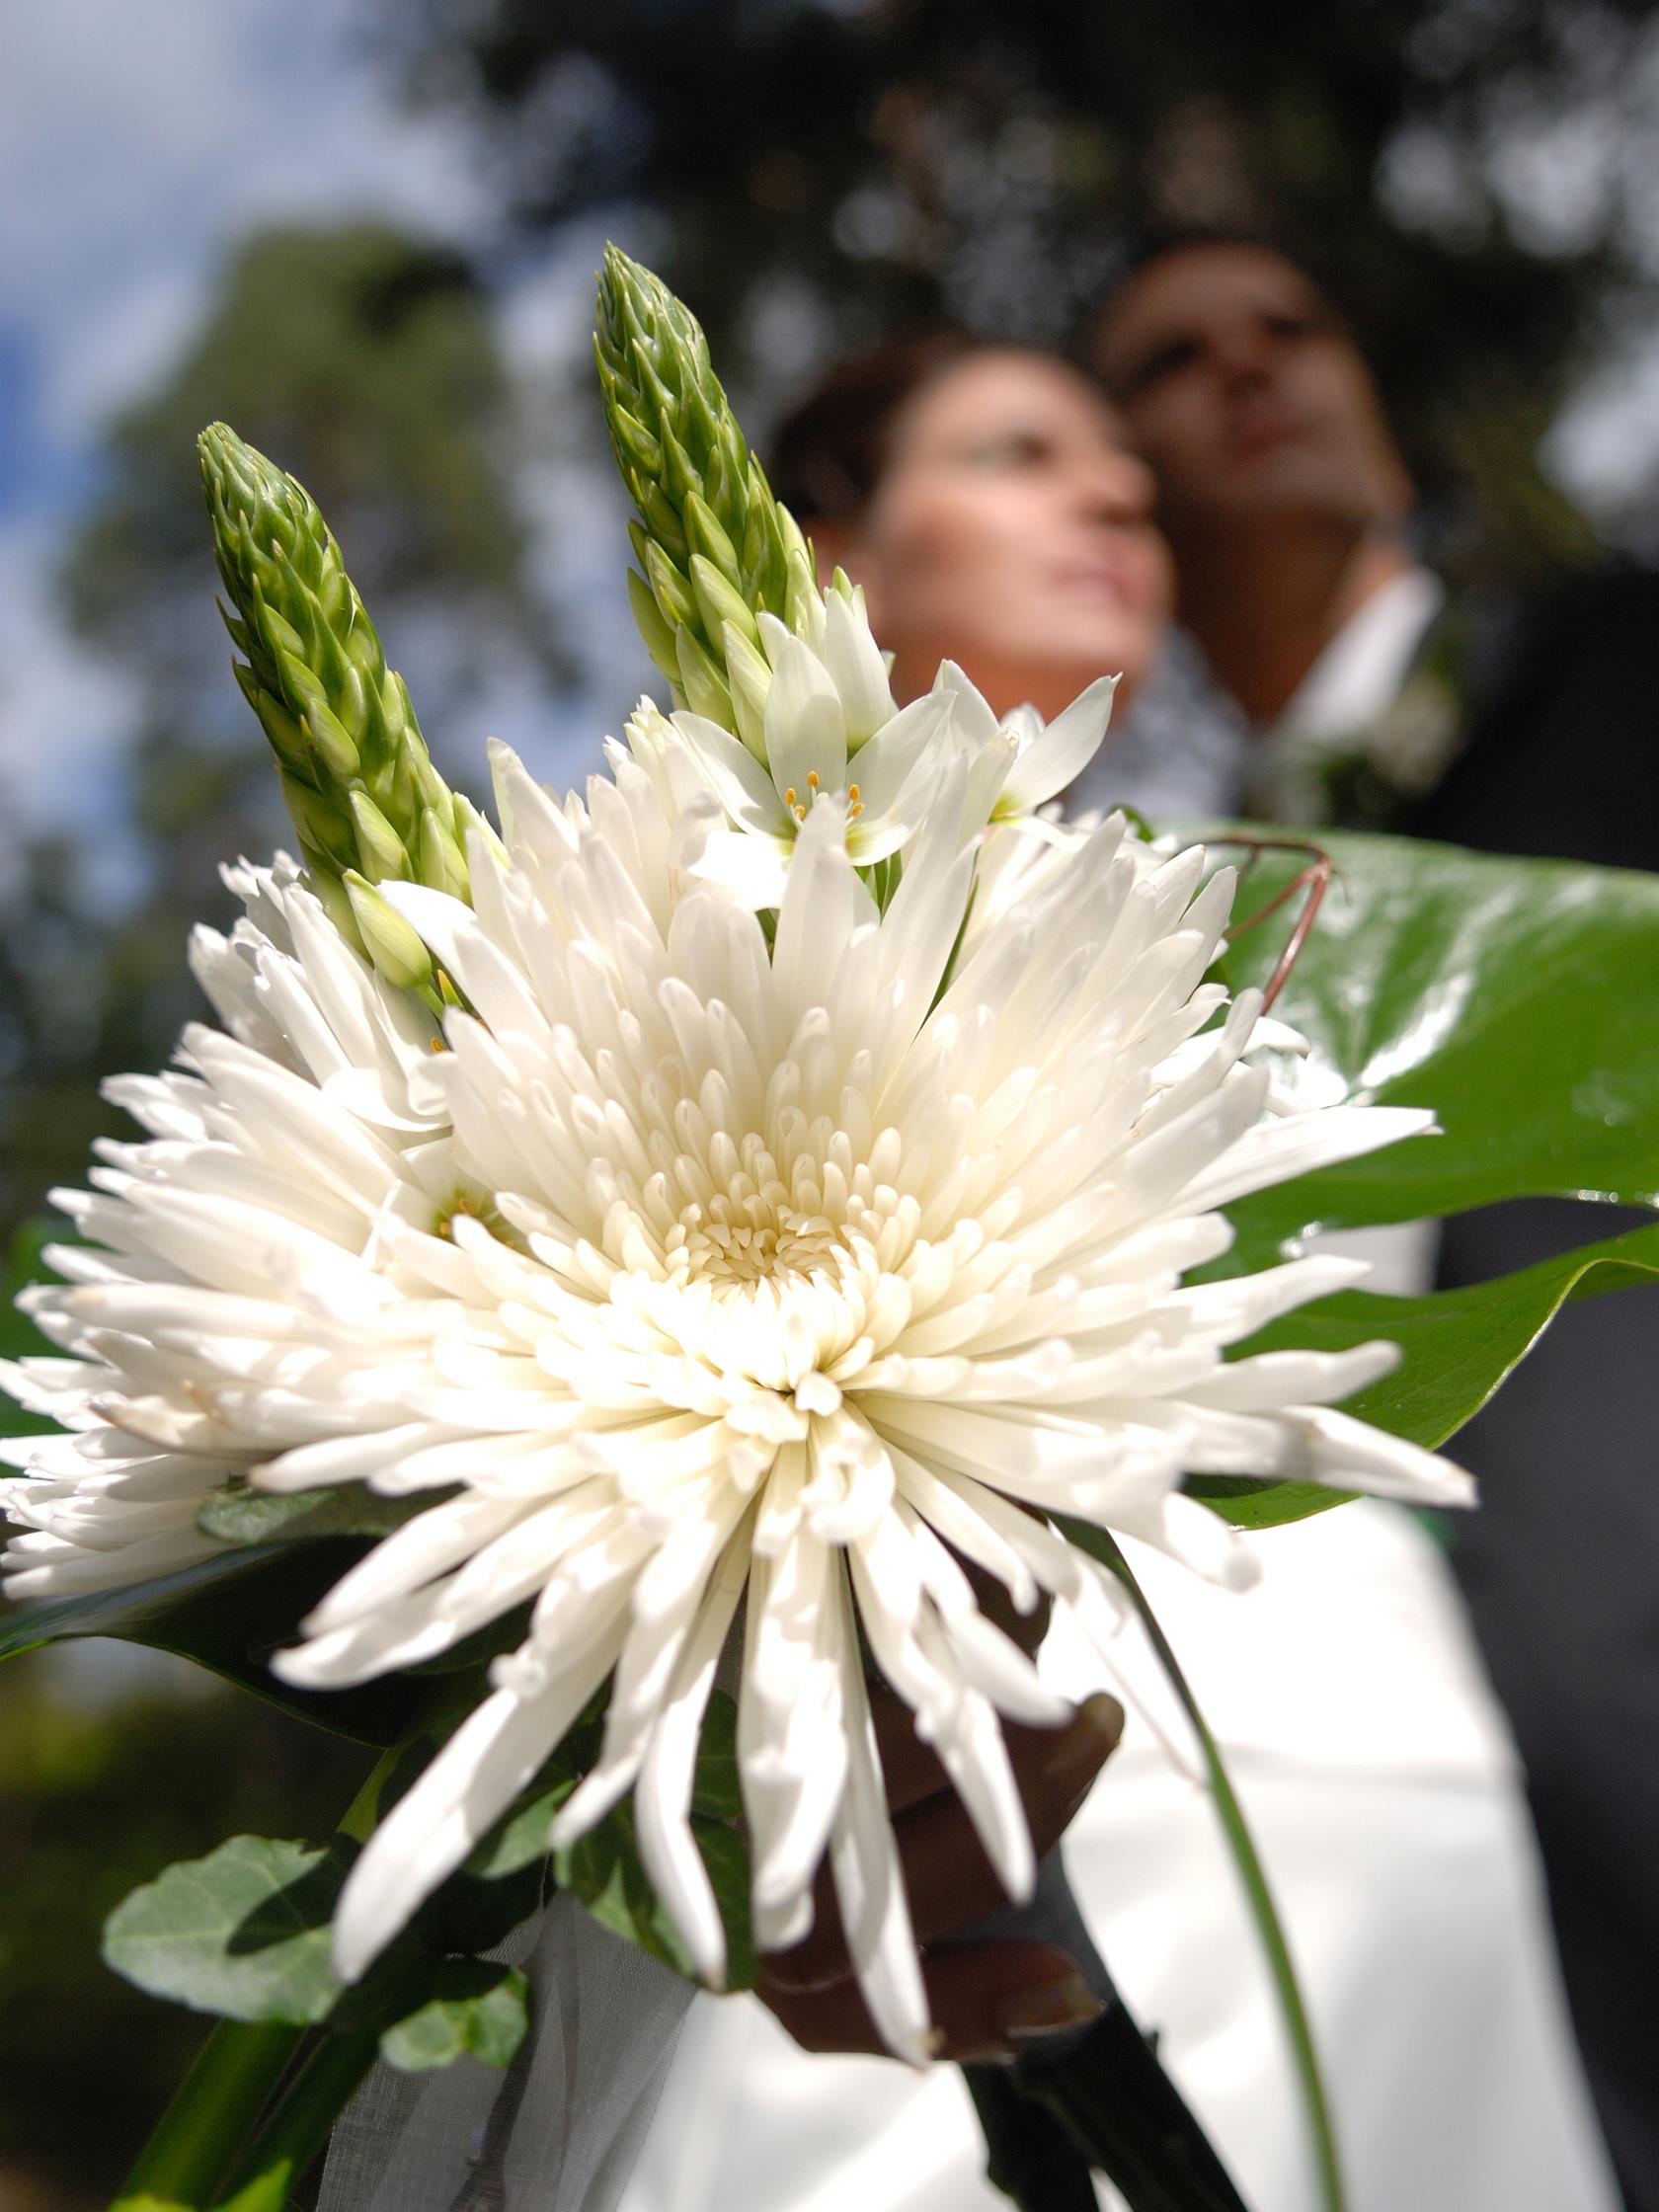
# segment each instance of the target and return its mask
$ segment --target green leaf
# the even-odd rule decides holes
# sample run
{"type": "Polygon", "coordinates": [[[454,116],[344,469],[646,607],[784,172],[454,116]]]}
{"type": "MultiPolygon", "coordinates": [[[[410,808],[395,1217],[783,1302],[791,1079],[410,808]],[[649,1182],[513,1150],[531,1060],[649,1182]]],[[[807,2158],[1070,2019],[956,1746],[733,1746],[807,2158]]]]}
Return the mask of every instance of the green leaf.
{"type": "Polygon", "coordinates": [[[736,1750],[737,1706],[730,1697],[719,1691],[712,1693],[700,1735],[692,1803],[694,1812],[718,1821],[735,1821],[742,1815],[743,1807],[736,1750]]]}
{"type": "Polygon", "coordinates": [[[607,1680],[570,1729],[540,1771],[489,1836],[475,1850],[462,1871],[482,1881],[498,1881],[547,1857],[552,1820],[584,1775],[595,1764],[600,1747],[610,1685],[607,1680]]]}
{"type": "Polygon", "coordinates": [[[414,1924],[354,1987],[343,1988],[331,1964],[332,1928],[339,1897],[359,1846],[342,1833],[324,1847],[247,1836],[234,1839],[200,1860],[177,1863],[126,1898],[106,1923],[104,1956],[111,1967],[152,1994],[232,2019],[327,2027],[340,2035],[379,2034],[389,2062],[412,2071],[441,2066],[465,2052],[505,2065],[525,2030],[525,1992],[521,1979],[498,1961],[467,1955],[481,1944],[498,1944],[538,1906],[540,1880],[484,1884],[454,1875],[428,1902],[414,1924]]]}
{"type": "Polygon", "coordinates": [[[467,1861],[467,1871],[484,1880],[500,1880],[548,1856],[549,1832],[553,1818],[577,1785],[581,1775],[573,1760],[567,1772],[560,1772],[554,1779],[538,1781],[467,1861]]]}
{"type": "Polygon", "coordinates": [[[298,1493],[264,1492],[245,1483],[232,1483],[211,1494],[198,1511],[196,1524],[204,1534],[238,1546],[309,1540],[321,1537],[377,1537],[390,1533],[454,1492],[454,1487],[398,1497],[380,1496],[358,1481],[298,1493]]]}
{"type": "MultiPolygon", "coordinates": [[[[1406,1299],[1359,1291],[1341,1292],[1284,1316],[1237,1347],[1238,1356],[1294,1346],[1332,1353],[1382,1337],[1399,1345],[1401,1366],[1349,1400],[1346,1409],[1374,1425],[1432,1449],[1441,1446],[1481,1409],[1566,1303],[1659,1280],[1658,1224],[1604,1239],[1488,1282],[1406,1299]]],[[[1347,1494],[1304,1483],[1276,1484],[1199,1476],[1185,1487],[1239,1527],[1275,1526],[1343,1501],[1347,1494]]]]}
{"type": "Polygon", "coordinates": [[[1204,1502],[1234,1527],[1255,1530],[1286,1525],[1351,1501],[1355,1494],[1319,1484],[1251,1478],[1195,1475],[1188,1477],[1182,1486],[1186,1493],[1204,1502]]]}
{"type": "Polygon", "coordinates": [[[739,1990],[752,1987],[758,1976],[759,1960],[753,1943],[750,1917],[750,1868],[748,1851],[740,1832],[725,1823],[693,1815],[692,1833],[712,1884],[725,1931],[727,1943],[727,1989],[739,1990]]]}
{"type": "Polygon", "coordinates": [[[426,1690],[406,1678],[392,1677],[352,1690],[321,1693],[292,1689],[269,1671],[270,1652],[293,1639],[297,1622],[363,1552],[361,1541],[332,1540],[303,1545],[288,1543],[231,1550],[177,1572],[118,1590],[95,1592],[23,1608],[7,1607],[0,1619],[0,1660],[61,1639],[104,1635],[177,1653],[318,1725],[368,1744],[387,1745],[402,1735],[426,1690]]]}
{"type": "Polygon", "coordinates": [[[528,1987],[521,1973],[501,1964],[483,1960],[443,1960],[434,1971],[433,1993],[426,2003],[380,2035],[379,2050],[388,2064],[403,2071],[422,2072],[445,2066],[468,2054],[493,2067],[506,2067],[518,2048],[528,2027],[528,1987]]]}
{"type": "MultiPolygon", "coordinates": [[[[48,1242],[69,1240],[67,1233],[47,1216],[38,1216],[25,1221],[14,1233],[0,1275],[0,1358],[16,1359],[52,1355],[55,1349],[16,1304],[17,1297],[31,1282],[55,1279],[40,1257],[48,1242]]],[[[0,1389],[0,1436],[48,1435],[58,1433],[0,1389]]]]}
{"type": "MultiPolygon", "coordinates": [[[[1414,840],[1331,833],[1325,840],[1338,874],[1274,1012],[1309,1037],[1317,1095],[1433,1108],[1444,1130],[1266,1191],[1227,1208],[1241,1234],[1224,1272],[1259,1263],[1305,1230],[1446,1215],[1516,1195],[1553,1195],[1640,1204],[1659,1204],[1659,1085],[1652,1080],[1651,1002],[1659,968],[1659,876],[1563,862],[1493,857],[1414,840]]],[[[1287,939],[1290,908],[1239,937],[1221,967],[1230,988],[1266,981],[1287,939]]],[[[1246,919],[1304,864],[1298,856],[1267,856],[1241,887],[1234,912],[1246,919]]]]}
{"type": "Polygon", "coordinates": [[[331,1914],[356,1848],[342,1837],[323,1847],[245,1836],[232,1839],[201,1860],[177,1863],[118,1905],[106,1926],[103,1953],[107,1965],[151,1994],[234,2019],[311,2025],[327,2017],[342,1990],[330,1962],[331,1914]]]}
{"type": "MultiPolygon", "coordinates": [[[[559,1886],[575,1895],[603,1926],[689,1978],[694,1971],[680,1938],[653,1889],[640,1858],[630,1801],[624,1800],[579,1842],[554,1854],[554,1869],[559,1886]]],[[[750,1925],[748,1853],[739,1834],[723,1822],[693,1816],[692,1832],[713,1884],[729,1941],[727,1988],[750,1987],[758,1971],[750,1925]]]]}

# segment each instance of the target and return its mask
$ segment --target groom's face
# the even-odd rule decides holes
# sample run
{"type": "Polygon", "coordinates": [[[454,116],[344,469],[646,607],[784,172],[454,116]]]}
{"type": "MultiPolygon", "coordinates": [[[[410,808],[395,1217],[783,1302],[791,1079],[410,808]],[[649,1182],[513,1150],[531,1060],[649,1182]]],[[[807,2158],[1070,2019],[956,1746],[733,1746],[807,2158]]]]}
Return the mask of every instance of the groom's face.
{"type": "Polygon", "coordinates": [[[1173,250],[1135,273],[1106,304],[1095,327],[1094,363],[1159,483],[1161,516],[1177,544],[1192,531],[1307,519],[1362,526],[1396,522],[1411,507],[1411,491],[1364,359],[1310,280],[1276,252],[1248,244],[1198,244],[1173,250]]]}

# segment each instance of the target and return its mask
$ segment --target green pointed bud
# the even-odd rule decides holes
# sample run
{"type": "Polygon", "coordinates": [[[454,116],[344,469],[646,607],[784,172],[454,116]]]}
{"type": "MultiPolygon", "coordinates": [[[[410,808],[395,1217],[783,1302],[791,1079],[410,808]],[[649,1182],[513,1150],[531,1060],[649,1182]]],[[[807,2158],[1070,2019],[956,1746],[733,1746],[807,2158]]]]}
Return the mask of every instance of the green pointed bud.
{"type": "MultiPolygon", "coordinates": [[[[305,638],[276,610],[268,605],[256,587],[256,600],[253,610],[253,631],[265,647],[266,656],[275,667],[285,654],[302,669],[307,669],[307,646],[305,638]]],[[[250,645],[249,656],[252,662],[256,657],[250,645]]]]}
{"type": "MultiPolygon", "coordinates": [[[[631,586],[630,598],[648,650],[673,685],[675,699],[709,715],[722,695],[728,702],[722,726],[735,729],[734,703],[745,685],[727,666],[727,636],[755,639],[757,614],[770,612],[804,635],[816,632],[810,600],[816,600],[810,550],[793,520],[776,502],[711,365],[706,339],[695,318],[656,276],[610,245],[599,276],[595,356],[613,452],[640,518],[630,528],[649,594],[631,586]],[[718,577],[725,590],[710,588],[699,561],[718,577]],[[664,631],[674,642],[672,655],[665,650],[664,631]]],[[[743,710],[753,732],[752,708],[743,710]]]]}
{"type": "Polygon", "coordinates": [[[642,639],[653,662],[674,686],[678,685],[679,677],[673,631],[664,617],[649,585],[638,573],[630,568],[626,579],[629,601],[642,639]]]}
{"type": "Polygon", "coordinates": [[[281,793],[303,844],[325,856],[335,872],[355,864],[356,857],[356,840],[347,822],[338,810],[311,786],[279,767],[278,776],[281,793]]]}
{"type": "MultiPolygon", "coordinates": [[[[234,665],[237,680],[278,757],[281,786],[315,889],[344,937],[369,955],[387,980],[418,972],[418,981],[399,985],[431,995],[431,962],[409,950],[413,934],[387,905],[341,889],[348,874],[360,883],[409,878],[466,897],[465,835],[477,817],[449,789],[432,762],[402,677],[387,667],[380,642],[324,518],[305,489],[220,423],[201,434],[198,449],[217,566],[233,610],[224,615],[233,643],[246,658],[234,665]],[[379,937],[371,945],[360,917],[371,913],[379,937]]],[[[681,582],[684,604],[695,611],[694,593],[681,582]]]]}
{"type": "Polygon", "coordinates": [[[665,423],[662,434],[663,466],[656,479],[656,488],[665,496],[676,517],[683,517],[686,502],[694,494],[701,479],[700,471],[672,429],[665,423]]]}
{"type": "Polygon", "coordinates": [[[683,628],[676,634],[676,649],[682,689],[689,709],[728,730],[735,729],[735,713],[730,691],[719,670],[688,628],[683,628]]]}
{"type": "Polygon", "coordinates": [[[810,560],[805,554],[791,550],[786,561],[785,623],[796,636],[812,638],[822,616],[822,600],[810,560]]]}
{"type": "Polygon", "coordinates": [[[364,878],[354,871],[346,871],[342,880],[356,926],[368,957],[379,974],[396,988],[422,991],[432,987],[434,970],[431,956],[417,932],[364,878]]]}
{"type": "Polygon", "coordinates": [[[317,897],[337,931],[346,942],[367,955],[343,879],[325,859],[320,862],[306,851],[309,879],[308,886],[317,897]]]}
{"type": "Polygon", "coordinates": [[[618,403],[611,411],[609,420],[612,432],[629,458],[647,477],[654,478],[660,475],[663,467],[663,449],[660,442],[618,403]]]}
{"type": "Polygon", "coordinates": [[[463,902],[470,903],[470,879],[465,855],[451,829],[442,824],[436,811],[430,808],[422,814],[420,830],[421,880],[430,887],[438,889],[463,902]]]}
{"type": "Polygon", "coordinates": [[[677,633],[681,626],[690,628],[694,636],[701,624],[693,593],[685,579],[664,551],[648,537],[643,545],[643,557],[649,581],[659,608],[677,633]]]}
{"type": "Polygon", "coordinates": [[[741,582],[742,570],[738,552],[714,512],[693,490],[688,496],[686,504],[686,525],[688,541],[693,548],[693,557],[702,556],[714,565],[736,586],[741,582]]]}
{"type": "Polygon", "coordinates": [[[743,743],[764,766],[767,760],[764,734],[764,711],[772,679],[770,667],[760,650],[740,633],[734,624],[728,624],[724,636],[730,691],[737,719],[735,730],[743,743]]]}
{"type": "Polygon", "coordinates": [[[671,502],[661,484],[651,479],[637,478],[631,488],[650,534],[675,566],[687,560],[690,548],[676,509],[671,502]]]}
{"type": "Polygon", "coordinates": [[[373,883],[389,880],[405,880],[411,872],[405,846],[390,823],[366,792],[356,788],[347,795],[352,815],[360,870],[373,883]]]}
{"type": "Polygon", "coordinates": [[[782,601],[786,589],[786,565],[784,541],[777,520],[785,512],[768,502],[751,501],[749,523],[741,550],[745,594],[752,605],[770,607],[782,601]]]}
{"type": "Polygon", "coordinates": [[[700,554],[693,554],[690,563],[691,582],[706,632],[724,641],[725,628],[730,625],[750,641],[757,644],[759,635],[754,616],[741,593],[714,563],[700,554]]]}
{"type": "Polygon", "coordinates": [[[799,557],[810,573],[816,573],[812,547],[800,529],[793,516],[781,504],[774,503],[775,517],[783,555],[786,561],[795,556],[799,557]]]}
{"type": "Polygon", "coordinates": [[[248,702],[257,716],[281,764],[292,769],[303,769],[307,754],[308,741],[306,732],[278,699],[261,689],[251,668],[241,662],[233,664],[233,672],[248,702]]]}
{"type": "MultiPolygon", "coordinates": [[[[497,865],[505,870],[511,865],[507,850],[496,830],[464,795],[454,794],[453,813],[456,837],[463,855],[467,855],[471,839],[479,839],[497,865]]],[[[470,875],[471,858],[466,861],[470,875]]]]}

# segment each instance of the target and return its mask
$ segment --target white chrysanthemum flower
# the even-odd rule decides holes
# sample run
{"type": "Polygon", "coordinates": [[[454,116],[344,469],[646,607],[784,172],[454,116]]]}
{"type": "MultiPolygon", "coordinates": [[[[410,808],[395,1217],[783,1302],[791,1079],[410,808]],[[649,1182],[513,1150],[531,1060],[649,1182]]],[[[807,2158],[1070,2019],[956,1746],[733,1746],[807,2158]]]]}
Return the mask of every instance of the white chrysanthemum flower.
{"type": "MultiPolygon", "coordinates": [[[[830,801],[802,824],[770,949],[757,918],[717,888],[679,876],[662,809],[633,763],[560,808],[504,752],[496,763],[509,869],[474,857],[475,912],[432,891],[386,887],[467,998],[431,1065],[454,1134],[385,1130],[362,1112],[355,1076],[378,1064],[402,1102],[416,1065],[376,1027],[395,1002],[340,948],[312,959],[318,916],[300,892],[282,894],[295,955],[251,931],[245,949],[274,1021],[259,1045],[192,1033],[193,1073],[129,1095],[157,1134],[122,1157],[81,1218],[104,1250],[34,1307],[71,1358],[31,1365],[24,1386],[78,1437],[43,1447],[21,1513],[45,1533],[13,1545],[27,1587],[154,1571],[140,1536],[118,1530],[101,1454],[143,1462],[130,1510],[155,1497],[172,1517],[231,1471],[281,1490],[361,1478],[388,1495],[441,1494],[369,1551],[317,1608],[278,1669],[292,1683],[341,1687],[428,1659],[526,1603],[524,1641],[493,1668],[493,1689],[369,1840],[341,1900],[336,1957],[357,1975],[491,1827],[611,1676],[602,1754],[555,1828],[573,1839],[631,1787],[644,1861],[704,1976],[722,1977],[722,1923],[688,1822],[696,1738],[729,1625],[744,1608],[739,1745],[759,1942],[777,1948],[807,1932],[814,1872],[828,1851],[860,1983],[891,2047],[924,2056],[927,2014],[872,1733],[858,1631],[950,1772],[1011,1895],[1029,1892],[1033,1853],[997,1719],[1062,1716],[1028,1659],[979,1612],[964,1560],[1031,1607],[1046,1590],[1103,1639],[1113,1625],[1106,1578],[1047,1524],[1060,1511],[1152,1541],[1224,1581],[1247,1579],[1249,1548],[1179,1485],[1186,1470],[1301,1478],[1441,1502],[1467,1495],[1459,1470],[1331,1407],[1392,1363],[1392,1347],[1224,1359],[1251,1330],[1364,1271],[1328,1258],[1195,1287],[1182,1275],[1225,1248],[1227,1200],[1423,1129],[1428,1115],[1360,1107],[1264,1117],[1267,1073],[1246,1064],[1257,1008],[1205,983],[1230,893],[1194,852],[1164,863],[1112,823],[1079,843],[943,987],[977,863],[956,832],[971,768],[953,761],[885,914],[864,890],[830,801]],[[451,1172],[482,1204],[433,1199],[451,1172]]],[[[237,977],[226,1010],[251,1018],[237,977]]]]}

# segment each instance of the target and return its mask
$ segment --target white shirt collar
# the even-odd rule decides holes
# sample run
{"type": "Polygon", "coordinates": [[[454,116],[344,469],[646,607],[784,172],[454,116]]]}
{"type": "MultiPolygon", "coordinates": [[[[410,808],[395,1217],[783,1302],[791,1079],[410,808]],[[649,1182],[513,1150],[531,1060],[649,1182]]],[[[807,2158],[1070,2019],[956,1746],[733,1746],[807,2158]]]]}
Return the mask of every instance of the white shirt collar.
{"type": "Polygon", "coordinates": [[[1415,565],[1395,576],[1370,595],[1327,644],[1271,729],[1306,734],[1341,733],[1372,721],[1393,704],[1426,632],[1445,601],[1445,586],[1428,570],[1415,565]]]}

